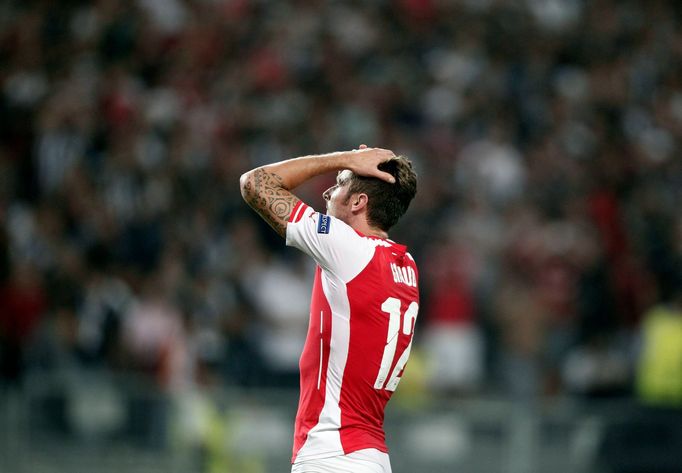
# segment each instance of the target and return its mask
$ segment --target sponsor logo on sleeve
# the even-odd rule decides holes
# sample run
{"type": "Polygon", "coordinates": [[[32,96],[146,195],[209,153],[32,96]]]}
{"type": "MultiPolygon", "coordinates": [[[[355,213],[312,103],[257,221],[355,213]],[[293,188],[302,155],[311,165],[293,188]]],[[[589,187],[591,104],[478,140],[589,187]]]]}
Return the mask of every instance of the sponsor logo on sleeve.
{"type": "Polygon", "coordinates": [[[331,219],[329,215],[324,214],[320,213],[319,216],[317,228],[317,233],[322,234],[328,234],[330,230],[331,219]]]}

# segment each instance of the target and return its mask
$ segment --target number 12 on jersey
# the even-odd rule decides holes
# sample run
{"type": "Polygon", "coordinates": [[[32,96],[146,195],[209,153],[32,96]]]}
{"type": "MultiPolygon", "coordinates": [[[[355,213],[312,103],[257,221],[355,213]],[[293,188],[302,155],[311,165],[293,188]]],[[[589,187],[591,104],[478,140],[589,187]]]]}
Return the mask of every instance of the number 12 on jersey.
{"type": "MultiPolygon", "coordinates": [[[[389,315],[389,325],[387,335],[387,341],[385,346],[379,371],[374,386],[375,389],[385,389],[389,391],[395,391],[400,379],[399,375],[405,367],[411,350],[412,340],[409,343],[397,362],[384,388],[384,385],[394,358],[397,346],[399,332],[401,328],[401,302],[399,298],[390,297],[385,300],[381,306],[381,310],[389,315]]],[[[414,324],[419,308],[417,302],[412,302],[402,317],[402,333],[405,335],[413,335],[414,324]]]]}

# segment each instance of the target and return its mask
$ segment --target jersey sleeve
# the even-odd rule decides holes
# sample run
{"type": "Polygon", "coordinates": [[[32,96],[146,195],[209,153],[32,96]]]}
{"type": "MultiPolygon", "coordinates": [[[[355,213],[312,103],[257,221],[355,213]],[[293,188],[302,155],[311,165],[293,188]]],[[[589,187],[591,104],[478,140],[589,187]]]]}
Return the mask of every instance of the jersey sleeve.
{"type": "Polygon", "coordinates": [[[367,264],[371,259],[374,253],[375,247],[344,222],[332,216],[317,212],[311,207],[300,201],[293,210],[288,221],[286,231],[286,244],[299,249],[309,255],[324,269],[334,274],[343,280],[348,281],[357,275],[367,264]]]}

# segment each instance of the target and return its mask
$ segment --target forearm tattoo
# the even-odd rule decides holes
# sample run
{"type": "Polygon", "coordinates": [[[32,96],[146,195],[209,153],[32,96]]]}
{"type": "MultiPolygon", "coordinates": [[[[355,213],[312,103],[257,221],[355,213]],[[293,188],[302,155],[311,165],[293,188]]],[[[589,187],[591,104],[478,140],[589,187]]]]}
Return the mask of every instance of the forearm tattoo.
{"type": "Polygon", "coordinates": [[[298,203],[299,199],[288,190],[282,186],[282,180],[280,176],[274,173],[266,171],[260,168],[249,173],[248,178],[242,187],[242,195],[245,201],[279,234],[284,237],[286,233],[286,224],[293,208],[298,203]]]}

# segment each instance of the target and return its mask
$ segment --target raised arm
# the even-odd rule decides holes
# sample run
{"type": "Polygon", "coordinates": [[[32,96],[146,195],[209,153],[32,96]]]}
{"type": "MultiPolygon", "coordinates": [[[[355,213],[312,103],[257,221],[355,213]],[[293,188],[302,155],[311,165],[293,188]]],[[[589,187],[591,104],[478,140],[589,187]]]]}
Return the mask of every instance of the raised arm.
{"type": "Polygon", "coordinates": [[[243,174],[240,179],[241,194],[244,199],[280,236],[285,237],[288,218],[294,207],[300,200],[290,191],[304,182],[316,176],[331,172],[349,169],[359,175],[376,177],[393,183],[393,176],[378,169],[378,165],[394,157],[394,152],[385,149],[361,147],[357,150],[307,156],[283,161],[256,168],[243,174]]]}

